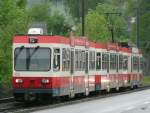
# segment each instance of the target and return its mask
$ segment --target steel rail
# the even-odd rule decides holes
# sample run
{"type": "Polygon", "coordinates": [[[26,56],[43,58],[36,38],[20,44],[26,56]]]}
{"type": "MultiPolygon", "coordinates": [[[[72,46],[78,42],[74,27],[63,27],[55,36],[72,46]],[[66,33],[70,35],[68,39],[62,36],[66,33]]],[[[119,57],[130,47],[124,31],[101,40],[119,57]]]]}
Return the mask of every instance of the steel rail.
{"type": "Polygon", "coordinates": [[[150,85],[143,85],[145,86],[140,86],[139,88],[132,90],[128,89],[130,88],[120,91],[113,91],[110,93],[103,93],[105,94],[100,93],[96,93],[87,97],[84,98],[82,97],[79,98],[79,97],[72,99],[62,100],[64,101],[58,100],[52,102],[54,103],[45,103],[47,104],[43,103],[42,104],[36,103],[32,103],[28,104],[16,102],[15,101],[13,97],[11,97],[0,99],[0,112],[5,113],[11,112],[16,113],[25,113],[41,110],[55,108],[63,106],[65,106],[73,104],[77,104],[83,102],[93,101],[97,99],[107,98],[108,97],[112,97],[114,96],[126,94],[140,91],[148,89],[150,89],[150,85]]]}

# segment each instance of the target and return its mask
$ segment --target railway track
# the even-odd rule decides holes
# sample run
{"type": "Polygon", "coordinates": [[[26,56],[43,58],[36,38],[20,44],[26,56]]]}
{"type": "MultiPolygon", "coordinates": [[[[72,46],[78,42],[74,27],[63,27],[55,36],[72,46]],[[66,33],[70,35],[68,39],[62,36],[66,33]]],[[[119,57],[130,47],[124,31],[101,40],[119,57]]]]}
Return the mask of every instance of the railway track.
{"type": "Polygon", "coordinates": [[[4,98],[0,99],[0,105],[1,103],[5,103],[9,102],[14,101],[14,98],[12,97],[7,97],[9,98],[4,98]]]}
{"type": "Polygon", "coordinates": [[[53,102],[49,103],[28,103],[28,104],[16,102],[14,101],[13,97],[2,99],[0,99],[0,112],[3,113],[28,113],[34,111],[46,109],[54,108],[58,107],[72,104],[76,104],[82,102],[90,101],[98,99],[110,97],[124,94],[140,91],[148,89],[150,89],[150,85],[144,85],[146,86],[141,86],[137,89],[131,90],[127,89],[123,90],[120,92],[112,91],[111,93],[107,93],[103,94],[98,93],[91,95],[88,97],[84,98],[78,97],[74,99],[69,100],[67,99],[63,99],[63,100],[61,99],[53,100],[53,102]]]}

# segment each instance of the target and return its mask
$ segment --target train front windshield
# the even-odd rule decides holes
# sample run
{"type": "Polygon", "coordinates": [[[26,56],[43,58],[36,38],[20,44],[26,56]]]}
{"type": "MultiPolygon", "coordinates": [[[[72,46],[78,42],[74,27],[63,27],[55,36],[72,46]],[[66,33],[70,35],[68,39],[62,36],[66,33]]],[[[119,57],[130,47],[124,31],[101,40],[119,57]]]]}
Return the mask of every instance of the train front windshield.
{"type": "Polygon", "coordinates": [[[51,50],[48,48],[37,47],[35,48],[31,48],[19,47],[21,48],[16,48],[14,54],[14,69],[17,71],[49,71],[51,66],[51,50]]]}

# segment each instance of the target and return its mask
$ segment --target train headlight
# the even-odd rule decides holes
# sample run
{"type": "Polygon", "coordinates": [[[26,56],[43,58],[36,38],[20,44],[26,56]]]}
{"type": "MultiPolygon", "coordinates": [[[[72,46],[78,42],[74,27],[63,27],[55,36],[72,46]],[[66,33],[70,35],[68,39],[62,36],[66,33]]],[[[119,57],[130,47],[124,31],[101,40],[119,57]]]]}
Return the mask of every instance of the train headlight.
{"type": "Polygon", "coordinates": [[[44,84],[48,84],[49,83],[49,79],[45,79],[45,78],[40,81],[44,84]]]}
{"type": "Polygon", "coordinates": [[[23,80],[21,79],[16,79],[15,82],[18,83],[23,83],[23,80]]]}

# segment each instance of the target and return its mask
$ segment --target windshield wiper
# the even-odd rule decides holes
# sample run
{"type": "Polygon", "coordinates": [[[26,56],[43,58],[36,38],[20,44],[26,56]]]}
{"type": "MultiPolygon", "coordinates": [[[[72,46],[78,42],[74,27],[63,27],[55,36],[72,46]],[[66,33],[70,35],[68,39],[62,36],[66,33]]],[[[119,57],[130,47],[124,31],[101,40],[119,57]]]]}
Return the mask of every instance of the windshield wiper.
{"type": "Polygon", "coordinates": [[[29,56],[31,58],[34,54],[39,48],[39,46],[35,47],[33,51],[29,56]]]}
{"type": "MultiPolygon", "coordinates": [[[[30,62],[32,56],[34,55],[34,53],[39,49],[40,46],[38,46],[34,48],[33,52],[30,54],[30,52],[29,51],[27,53],[28,54],[28,57],[27,57],[27,70],[29,70],[30,62]]],[[[29,49],[28,50],[29,50],[29,49]]]]}

